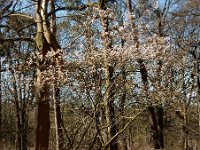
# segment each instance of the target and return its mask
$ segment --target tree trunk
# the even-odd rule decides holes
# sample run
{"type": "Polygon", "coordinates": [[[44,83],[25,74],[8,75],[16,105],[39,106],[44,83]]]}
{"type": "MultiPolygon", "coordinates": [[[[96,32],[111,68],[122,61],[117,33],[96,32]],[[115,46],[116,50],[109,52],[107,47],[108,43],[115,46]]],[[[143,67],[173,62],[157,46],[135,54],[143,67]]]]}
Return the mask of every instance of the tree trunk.
{"type": "MultiPolygon", "coordinates": [[[[50,24],[48,20],[48,16],[47,9],[49,0],[39,0],[41,1],[37,1],[36,10],[36,11],[37,33],[35,39],[36,44],[37,48],[36,52],[37,56],[37,71],[36,73],[35,92],[38,105],[37,112],[37,118],[36,139],[36,150],[44,149],[48,149],[49,135],[50,126],[49,111],[49,90],[50,86],[48,82],[48,80],[45,74],[48,70],[48,65],[53,65],[62,66],[58,63],[63,60],[59,60],[56,56],[58,56],[58,54],[50,56],[46,56],[48,52],[60,53],[58,52],[61,48],[60,45],[59,45],[53,32],[55,32],[55,28],[52,28],[52,32],[51,29],[50,24]]],[[[60,138],[62,139],[58,141],[60,146],[62,147],[62,142],[59,141],[63,140],[62,135],[58,135],[61,133],[61,120],[60,107],[58,103],[56,103],[55,114],[56,118],[57,131],[58,139],[60,138]]],[[[52,0],[52,9],[53,7],[54,1],[52,0]]],[[[52,16],[53,20],[55,21],[55,16],[52,16]]],[[[59,96],[56,96],[57,102],[59,96]]],[[[59,91],[55,92],[59,95],[59,91]]]]}
{"type": "MultiPolygon", "coordinates": [[[[63,150],[63,141],[64,141],[63,137],[62,120],[61,114],[60,101],[60,89],[56,86],[59,86],[57,82],[58,79],[59,81],[59,78],[56,72],[58,71],[58,68],[60,68],[59,64],[59,60],[58,62],[57,58],[54,58],[54,61],[56,65],[54,65],[54,74],[55,80],[53,88],[54,106],[55,125],[56,129],[56,150],[63,150]]],[[[51,16],[51,20],[50,24],[51,32],[54,34],[52,35],[56,35],[57,28],[56,25],[56,15],[54,12],[51,16]]],[[[55,11],[55,0],[51,0],[50,2],[51,6],[51,12],[55,11]]],[[[53,50],[56,51],[56,49],[53,50]]]]}
{"type": "MultiPolygon", "coordinates": [[[[120,109],[119,107],[120,116],[122,116],[122,119],[119,124],[120,129],[119,130],[124,128],[126,124],[126,122],[124,116],[125,106],[127,94],[126,91],[127,90],[126,85],[126,74],[125,65],[122,61],[121,73],[122,71],[122,94],[120,102],[120,107],[119,105],[120,109]]],[[[122,143],[120,147],[121,147],[122,150],[126,150],[128,149],[127,136],[125,132],[125,130],[122,134],[122,136],[121,143],[122,143]]],[[[124,23],[122,13],[120,9],[119,19],[120,17],[119,24],[120,26],[124,26],[124,23]]],[[[122,36],[121,41],[121,46],[123,49],[125,42],[126,42],[124,38],[122,36]]]]}
{"type": "Polygon", "coordinates": [[[132,1],[131,0],[127,0],[126,3],[127,3],[128,15],[130,21],[132,26],[132,30],[134,31],[134,39],[136,46],[136,48],[139,48],[140,43],[139,42],[139,36],[138,38],[139,34],[138,29],[136,26],[134,18],[135,19],[133,16],[135,15],[132,14],[133,10],[132,5],[132,1]]]}
{"type": "MultiPolygon", "coordinates": [[[[36,73],[35,92],[36,99],[37,103],[37,110],[36,114],[37,118],[36,135],[36,140],[35,149],[38,150],[44,149],[48,149],[49,137],[50,124],[49,111],[49,86],[43,77],[43,71],[45,71],[47,69],[43,67],[45,67],[44,60],[41,61],[43,62],[42,64],[40,60],[38,60],[38,64],[40,64],[37,69],[36,73]]],[[[48,46],[45,44],[47,43],[42,33],[39,32],[37,36],[36,40],[36,44],[38,44],[38,47],[41,43],[42,52],[45,53],[47,53],[44,51],[48,50],[48,46]]],[[[40,52],[41,51],[37,52],[40,53],[40,52]]]]}
{"type": "Polygon", "coordinates": [[[183,137],[183,150],[188,150],[189,148],[188,141],[189,143],[189,131],[187,127],[188,125],[188,114],[187,109],[188,105],[187,107],[185,103],[184,105],[186,106],[184,106],[183,119],[182,131],[183,137]]]}
{"type": "MultiPolygon", "coordinates": [[[[20,101],[19,97],[20,93],[18,92],[20,92],[17,86],[17,81],[16,81],[17,79],[16,74],[14,70],[11,70],[12,78],[13,89],[13,93],[12,93],[14,97],[15,110],[16,114],[16,137],[15,146],[15,150],[21,150],[21,143],[22,145],[21,134],[22,136],[21,129],[22,129],[21,126],[21,117],[20,115],[21,113],[19,99],[20,101]]],[[[21,80],[20,78],[19,76],[19,80],[21,80]]]]}
{"type": "Polygon", "coordinates": [[[43,86],[40,92],[36,94],[41,96],[38,98],[37,107],[37,119],[36,136],[36,145],[35,149],[37,150],[48,149],[49,139],[50,122],[49,115],[49,102],[48,95],[49,97],[49,92],[48,88],[50,88],[46,85],[43,86]]]}
{"type": "Polygon", "coordinates": [[[45,56],[50,49],[50,47],[45,37],[45,32],[47,32],[44,28],[45,25],[46,27],[47,13],[47,5],[48,1],[44,0],[40,0],[42,1],[37,1],[36,10],[36,11],[37,33],[35,39],[36,44],[37,48],[36,52],[38,60],[37,61],[36,81],[35,84],[35,93],[37,104],[37,115],[36,113],[37,119],[35,147],[35,150],[37,150],[48,149],[49,139],[50,126],[49,109],[49,86],[43,73],[47,70],[47,65],[46,67],[45,60],[46,62],[45,56]]]}
{"type": "MultiPolygon", "coordinates": [[[[28,141],[27,136],[28,138],[27,134],[28,136],[28,117],[27,113],[28,109],[27,111],[28,107],[27,109],[28,98],[25,97],[26,93],[26,91],[21,89],[21,97],[20,95],[21,101],[21,124],[22,122],[21,127],[21,131],[22,135],[21,136],[22,140],[21,138],[22,142],[22,149],[20,150],[27,150],[28,148],[28,144],[27,146],[28,142],[27,144],[28,141]]],[[[24,84],[23,87],[25,86],[24,84]]]]}
{"type": "MultiPolygon", "coordinates": [[[[1,69],[2,71],[1,67],[2,63],[1,65],[1,55],[0,57],[0,133],[3,133],[2,132],[2,88],[1,90],[2,86],[1,85],[2,85],[1,76],[1,69]]],[[[2,135],[0,134],[0,144],[2,141],[2,135]]]]}
{"type": "MultiPolygon", "coordinates": [[[[112,46],[111,39],[108,34],[109,34],[109,24],[108,17],[105,17],[103,14],[101,17],[101,21],[103,28],[103,33],[105,33],[104,38],[103,36],[104,44],[104,56],[105,74],[105,84],[106,92],[104,98],[104,103],[105,111],[106,121],[108,128],[108,138],[107,136],[108,141],[114,136],[117,134],[117,127],[115,119],[114,97],[114,86],[115,88],[113,76],[114,71],[114,67],[110,64],[109,59],[109,51],[111,50],[112,46]]],[[[117,150],[118,148],[118,140],[117,142],[118,137],[116,136],[114,140],[108,145],[107,149],[112,150],[117,150]]],[[[104,13],[108,13],[106,12],[107,8],[107,1],[103,0],[101,0],[100,3],[100,7],[103,12],[104,10],[104,13]]]]}
{"type": "Polygon", "coordinates": [[[159,137],[158,140],[160,145],[160,149],[164,149],[164,140],[163,133],[164,125],[163,118],[164,114],[163,107],[162,106],[158,106],[156,107],[157,111],[157,115],[158,119],[157,118],[158,122],[158,133],[159,137]]]}
{"type": "Polygon", "coordinates": [[[161,106],[157,106],[155,111],[155,107],[148,107],[148,110],[150,114],[151,126],[152,131],[153,133],[152,138],[153,136],[154,148],[157,149],[162,149],[164,148],[163,133],[163,108],[161,106]]]}
{"type": "MultiPolygon", "coordinates": [[[[106,121],[108,126],[108,141],[117,134],[117,126],[115,120],[115,116],[114,99],[114,83],[113,78],[114,68],[110,66],[107,66],[106,69],[106,89],[107,89],[104,102],[105,106],[106,121]]],[[[108,145],[108,149],[111,150],[117,150],[118,148],[118,146],[117,135],[114,140],[108,145]]]]}
{"type": "Polygon", "coordinates": [[[17,131],[16,138],[15,149],[17,150],[21,150],[21,141],[22,143],[21,138],[21,126],[20,111],[19,104],[18,100],[15,100],[16,114],[17,123],[16,127],[17,131]]]}
{"type": "MultiPolygon", "coordinates": [[[[157,106],[155,111],[155,107],[153,106],[149,106],[148,108],[150,116],[151,129],[153,134],[152,133],[152,137],[154,142],[154,148],[157,149],[162,149],[164,148],[163,131],[164,126],[163,123],[163,110],[162,106],[157,106]]],[[[146,68],[142,59],[139,59],[138,62],[140,66],[140,72],[141,76],[144,86],[145,91],[147,92],[148,81],[147,74],[148,74],[146,68]]]]}
{"type": "Polygon", "coordinates": [[[21,147],[22,146],[21,150],[27,150],[28,148],[27,142],[27,138],[28,130],[27,132],[28,122],[28,118],[26,113],[26,109],[25,111],[24,107],[21,113],[21,118],[22,124],[21,128],[22,128],[21,134],[22,133],[21,137],[22,143],[21,147]]]}
{"type": "MultiPolygon", "coordinates": [[[[122,87],[123,88],[120,106],[120,115],[123,116],[124,116],[125,105],[126,99],[126,76],[125,71],[123,66],[122,71],[123,80],[122,87]]],[[[128,149],[126,139],[126,135],[123,131],[122,136],[122,146],[121,146],[123,150],[127,150],[128,149]]],[[[122,130],[125,126],[126,125],[125,118],[123,117],[120,124],[120,127],[122,130]]]]}
{"type": "Polygon", "coordinates": [[[63,136],[62,121],[60,106],[60,89],[55,87],[54,86],[54,90],[53,94],[55,95],[54,100],[54,111],[55,119],[56,135],[56,150],[63,150],[63,140],[64,142],[63,136]]]}

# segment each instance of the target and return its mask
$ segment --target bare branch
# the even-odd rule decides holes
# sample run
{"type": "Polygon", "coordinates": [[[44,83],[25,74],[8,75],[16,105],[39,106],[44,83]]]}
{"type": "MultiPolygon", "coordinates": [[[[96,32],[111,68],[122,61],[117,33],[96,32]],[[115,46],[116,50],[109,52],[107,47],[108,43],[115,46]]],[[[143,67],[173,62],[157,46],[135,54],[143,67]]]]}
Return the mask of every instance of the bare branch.
{"type": "Polygon", "coordinates": [[[36,20],[31,16],[23,14],[19,14],[17,13],[15,14],[11,14],[8,16],[16,16],[23,17],[27,18],[31,20],[36,20]]]}
{"type": "Polygon", "coordinates": [[[109,143],[114,142],[112,141],[116,139],[115,138],[121,134],[125,129],[126,131],[126,129],[136,118],[146,110],[146,109],[147,108],[143,109],[140,113],[133,117],[132,118],[124,127],[124,128],[120,130],[117,134],[114,135],[116,136],[114,136],[105,144],[104,149],[108,149],[106,148],[111,144],[109,143]]]}
{"type": "Polygon", "coordinates": [[[22,41],[35,42],[32,38],[26,37],[17,37],[15,38],[8,38],[4,39],[0,38],[0,42],[4,42],[15,41],[22,41]]]}

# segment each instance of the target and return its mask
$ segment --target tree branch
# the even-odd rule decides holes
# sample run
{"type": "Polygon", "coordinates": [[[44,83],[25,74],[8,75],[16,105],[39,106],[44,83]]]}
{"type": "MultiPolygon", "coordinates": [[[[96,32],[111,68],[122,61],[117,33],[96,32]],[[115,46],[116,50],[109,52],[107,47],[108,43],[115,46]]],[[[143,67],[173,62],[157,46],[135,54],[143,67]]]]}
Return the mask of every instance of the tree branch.
{"type": "Polygon", "coordinates": [[[104,145],[104,149],[108,149],[107,148],[111,142],[114,142],[112,141],[116,139],[115,138],[123,132],[135,119],[142,113],[146,110],[146,109],[147,108],[143,109],[140,113],[133,117],[131,119],[124,127],[123,129],[122,129],[116,134],[104,145]]]}
{"type": "Polygon", "coordinates": [[[71,11],[76,10],[80,11],[84,10],[89,7],[94,6],[98,6],[98,2],[92,2],[85,5],[77,6],[71,6],[59,7],[53,11],[52,10],[49,14],[48,12],[48,16],[50,16],[58,11],[65,10],[71,11]]]}
{"type": "Polygon", "coordinates": [[[15,14],[11,14],[8,16],[16,16],[23,17],[27,18],[31,20],[36,20],[31,16],[23,14],[19,14],[17,13],[15,14]]]}
{"type": "Polygon", "coordinates": [[[85,9],[88,7],[85,5],[81,5],[83,6],[76,6],[78,7],[74,6],[69,6],[63,7],[59,7],[53,11],[52,11],[47,15],[50,16],[58,11],[65,10],[69,10],[70,11],[75,10],[79,10],[80,11],[85,9]]]}
{"type": "Polygon", "coordinates": [[[35,42],[32,38],[26,37],[17,37],[15,38],[8,38],[4,39],[0,38],[0,42],[4,42],[15,41],[22,41],[35,42]]]}

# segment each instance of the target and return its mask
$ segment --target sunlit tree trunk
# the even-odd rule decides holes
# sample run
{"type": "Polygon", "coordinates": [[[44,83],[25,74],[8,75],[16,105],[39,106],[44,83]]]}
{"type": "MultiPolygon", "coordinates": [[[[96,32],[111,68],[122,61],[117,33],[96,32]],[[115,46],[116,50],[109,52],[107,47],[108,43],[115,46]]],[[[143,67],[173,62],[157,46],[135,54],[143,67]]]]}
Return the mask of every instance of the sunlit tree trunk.
{"type": "Polygon", "coordinates": [[[58,87],[54,87],[53,92],[54,90],[53,94],[54,94],[53,98],[54,96],[53,100],[54,98],[54,112],[55,120],[56,136],[56,150],[62,150],[63,148],[63,140],[64,142],[63,136],[62,123],[61,125],[62,121],[61,115],[60,104],[60,89],[58,87]]]}
{"type": "Polygon", "coordinates": [[[35,86],[35,95],[37,103],[37,112],[36,116],[37,118],[36,133],[35,150],[37,150],[48,149],[49,139],[50,122],[49,113],[49,86],[45,80],[45,77],[44,72],[47,70],[45,62],[46,61],[45,56],[50,49],[50,46],[49,46],[45,37],[45,32],[49,32],[44,28],[46,25],[47,13],[47,9],[48,1],[46,0],[41,0],[36,2],[36,13],[37,31],[35,39],[36,45],[37,47],[36,52],[38,60],[37,61],[36,79],[35,86]]]}
{"type": "MultiPolygon", "coordinates": [[[[54,76],[55,80],[53,84],[54,84],[53,89],[53,93],[54,111],[55,122],[56,132],[56,150],[62,150],[63,148],[63,141],[64,141],[63,137],[62,120],[61,114],[60,101],[60,90],[58,86],[59,86],[57,80],[59,80],[59,78],[57,74],[58,69],[60,69],[59,64],[59,60],[58,62],[57,58],[54,58],[55,65],[54,66],[54,76]]],[[[56,15],[54,12],[51,16],[51,21],[50,23],[51,31],[55,37],[57,33],[55,32],[57,31],[56,24],[56,15]]],[[[50,2],[51,6],[51,10],[52,12],[55,11],[55,0],[51,0],[50,2]]]]}
{"type": "MultiPolygon", "coordinates": [[[[36,9],[37,34],[36,35],[35,40],[37,48],[36,52],[37,56],[37,70],[36,75],[35,90],[36,98],[38,106],[37,111],[37,117],[36,138],[36,145],[35,149],[37,150],[44,149],[48,149],[49,137],[50,124],[49,113],[49,91],[51,86],[48,84],[48,80],[45,73],[51,70],[48,70],[48,66],[58,64],[60,60],[59,52],[61,51],[61,48],[57,41],[55,36],[53,32],[55,28],[51,31],[50,23],[48,20],[48,16],[47,9],[49,1],[50,0],[41,0],[37,2],[36,9]],[[52,55],[47,55],[50,51],[52,55]]],[[[59,103],[56,103],[56,109],[55,107],[57,122],[57,129],[58,137],[61,129],[61,120],[59,120],[61,117],[60,112],[59,103]]],[[[59,97],[60,96],[56,96],[57,101],[59,97]]],[[[55,19],[55,16],[51,16],[55,19]]],[[[54,92],[59,94],[58,90],[57,92],[54,92]]],[[[61,147],[62,147],[60,143],[60,140],[59,143],[61,147]]],[[[54,7],[53,4],[52,7],[54,7]]]]}

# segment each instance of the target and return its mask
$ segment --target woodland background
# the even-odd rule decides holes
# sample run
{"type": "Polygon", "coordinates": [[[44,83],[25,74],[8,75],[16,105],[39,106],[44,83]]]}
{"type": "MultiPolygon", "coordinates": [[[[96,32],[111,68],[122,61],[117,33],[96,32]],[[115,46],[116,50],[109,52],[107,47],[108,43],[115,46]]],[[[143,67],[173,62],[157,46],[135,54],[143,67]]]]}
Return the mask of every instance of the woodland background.
{"type": "Polygon", "coordinates": [[[146,150],[155,149],[178,150],[200,150],[200,37],[200,0],[194,0],[5,0],[0,0],[0,150],[7,150],[104,150],[146,150]]]}

